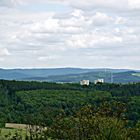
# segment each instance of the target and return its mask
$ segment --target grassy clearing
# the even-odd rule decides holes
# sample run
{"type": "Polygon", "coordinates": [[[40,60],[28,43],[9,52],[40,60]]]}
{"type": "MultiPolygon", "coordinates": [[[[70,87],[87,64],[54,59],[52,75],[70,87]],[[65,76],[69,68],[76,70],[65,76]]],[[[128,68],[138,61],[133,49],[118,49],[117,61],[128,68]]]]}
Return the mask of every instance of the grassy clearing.
{"type": "Polygon", "coordinates": [[[1,128],[0,131],[0,140],[9,140],[9,138],[11,138],[17,134],[21,136],[23,140],[25,140],[26,132],[26,130],[10,129],[5,128],[1,128]]]}
{"type": "MultiPolygon", "coordinates": [[[[0,128],[0,140],[12,140],[10,139],[14,140],[13,139],[17,140],[21,139],[19,140],[26,140],[26,139],[27,134],[29,138],[30,136],[29,130],[28,133],[24,128],[23,130],[15,129],[0,128]]],[[[49,138],[46,140],[51,140],[51,138],[49,138]]]]}

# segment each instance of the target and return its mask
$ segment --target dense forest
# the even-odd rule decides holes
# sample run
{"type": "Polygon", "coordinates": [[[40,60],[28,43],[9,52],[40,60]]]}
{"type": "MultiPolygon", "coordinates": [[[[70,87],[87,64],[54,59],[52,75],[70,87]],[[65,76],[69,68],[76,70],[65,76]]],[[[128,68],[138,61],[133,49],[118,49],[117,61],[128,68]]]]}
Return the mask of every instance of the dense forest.
{"type": "Polygon", "coordinates": [[[47,138],[56,139],[76,140],[97,139],[136,139],[136,140],[140,138],[140,83],[126,84],[114,84],[108,83],[100,84],[102,83],[94,84],[92,83],[88,86],[82,86],[79,84],[65,84],[49,83],[45,82],[23,81],[14,81],[0,80],[0,127],[3,128],[5,123],[11,123],[30,124],[49,128],[45,131],[42,131],[41,134],[44,137],[37,137],[33,139],[49,139],[47,138]]]}

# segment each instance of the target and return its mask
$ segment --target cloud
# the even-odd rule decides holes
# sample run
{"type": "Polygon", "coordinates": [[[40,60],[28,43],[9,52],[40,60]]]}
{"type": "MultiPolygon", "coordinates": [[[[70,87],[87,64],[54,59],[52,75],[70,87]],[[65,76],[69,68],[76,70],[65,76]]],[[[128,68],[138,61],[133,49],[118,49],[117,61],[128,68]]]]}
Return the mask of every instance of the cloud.
{"type": "Polygon", "coordinates": [[[102,48],[104,45],[104,50],[106,46],[108,46],[119,43],[123,43],[122,42],[123,39],[120,37],[115,36],[115,35],[113,36],[112,34],[102,33],[90,33],[90,34],[74,35],[68,39],[68,43],[67,41],[68,46],[70,46],[72,48],[93,48],[93,49],[98,47],[99,49],[100,45],[102,48]]]}
{"type": "Polygon", "coordinates": [[[9,56],[10,54],[10,53],[7,48],[0,48],[0,56],[9,56]]]}
{"type": "Polygon", "coordinates": [[[22,0],[1,0],[0,2],[0,6],[9,7],[14,7],[20,5],[21,5],[25,2],[22,0]]]}
{"type": "Polygon", "coordinates": [[[39,0],[34,0],[14,1],[1,1],[0,5],[10,7],[5,10],[1,7],[0,10],[0,62],[1,60],[0,67],[61,67],[65,66],[84,67],[111,67],[124,68],[129,67],[136,68],[140,68],[138,64],[138,60],[140,60],[139,51],[140,53],[140,28],[139,13],[140,15],[139,6],[139,1],[133,0],[121,0],[105,0],[107,1],[99,0],[83,0],[77,1],[69,0],[65,1],[53,0],[39,0]],[[41,3],[47,6],[47,4],[53,2],[57,8],[58,3],[66,6],[68,10],[59,12],[53,11],[32,11],[27,11],[24,9],[27,5],[33,7],[37,5],[33,3],[41,3]],[[122,58],[122,61],[119,59],[122,58]]]}
{"type": "Polygon", "coordinates": [[[72,6],[77,8],[84,9],[88,10],[88,9],[92,10],[92,8],[96,8],[100,9],[98,8],[102,9],[103,8],[108,9],[110,8],[116,10],[114,9],[123,10],[136,9],[140,8],[140,1],[138,0],[124,0],[118,1],[120,0],[105,0],[107,1],[103,0],[79,0],[81,1],[68,0],[67,2],[72,6]]]}
{"type": "Polygon", "coordinates": [[[1,0],[0,3],[1,6],[13,6],[26,5],[36,3],[48,3],[61,4],[71,6],[75,8],[82,9],[86,9],[86,10],[90,9],[91,10],[93,8],[109,8],[114,9],[125,10],[130,8],[131,9],[136,9],[140,8],[140,1],[138,0],[120,0],[122,1],[114,0],[105,0],[107,1],[101,0],[79,0],[81,1],[70,0],[64,1],[66,0],[44,0],[46,1],[42,0],[1,0]]]}
{"type": "Polygon", "coordinates": [[[109,24],[114,20],[112,19],[114,18],[110,17],[104,13],[98,12],[92,17],[92,21],[94,25],[103,25],[104,26],[105,24],[109,24]]]}
{"type": "Polygon", "coordinates": [[[42,61],[47,61],[50,60],[48,61],[53,60],[57,59],[57,56],[41,56],[37,58],[39,59],[37,60],[42,61]]]}
{"type": "Polygon", "coordinates": [[[130,8],[135,9],[140,9],[140,1],[138,0],[128,0],[129,6],[130,8]]]}
{"type": "Polygon", "coordinates": [[[124,8],[128,5],[128,1],[127,0],[123,0],[120,2],[117,0],[105,0],[107,1],[101,0],[83,0],[77,1],[71,0],[69,1],[72,6],[83,9],[87,8],[85,9],[89,9],[91,10],[93,8],[111,8],[120,9],[124,8]]]}
{"type": "Polygon", "coordinates": [[[58,27],[59,25],[58,24],[58,20],[56,19],[50,18],[41,22],[34,23],[32,26],[31,30],[34,32],[48,32],[46,33],[55,32],[53,33],[57,32],[58,27]]]}

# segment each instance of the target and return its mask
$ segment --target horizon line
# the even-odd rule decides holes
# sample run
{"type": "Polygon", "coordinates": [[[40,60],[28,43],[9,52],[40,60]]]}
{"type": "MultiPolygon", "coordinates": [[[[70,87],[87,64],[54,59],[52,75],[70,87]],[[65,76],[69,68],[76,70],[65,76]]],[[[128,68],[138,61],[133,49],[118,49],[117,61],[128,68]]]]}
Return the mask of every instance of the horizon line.
{"type": "Polygon", "coordinates": [[[7,67],[4,68],[0,67],[0,69],[7,70],[14,70],[18,69],[23,70],[28,69],[26,70],[35,69],[109,69],[124,70],[140,70],[140,69],[130,68],[118,68],[104,67],[20,67],[6,68],[7,67]]]}

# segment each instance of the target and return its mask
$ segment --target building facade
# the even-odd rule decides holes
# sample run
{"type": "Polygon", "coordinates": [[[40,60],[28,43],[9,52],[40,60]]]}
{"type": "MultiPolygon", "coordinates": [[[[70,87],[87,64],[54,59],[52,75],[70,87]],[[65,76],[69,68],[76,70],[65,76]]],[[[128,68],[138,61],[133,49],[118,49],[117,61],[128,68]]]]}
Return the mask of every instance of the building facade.
{"type": "Polygon", "coordinates": [[[104,83],[104,79],[98,79],[94,81],[94,84],[100,83],[104,83]]]}
{"type": "Polygon", "coordinates": [[[80,80],[80,85],[84,86],[83,85],[89,86],[89,80],[82,80],[81,82],[80,80]]]}

